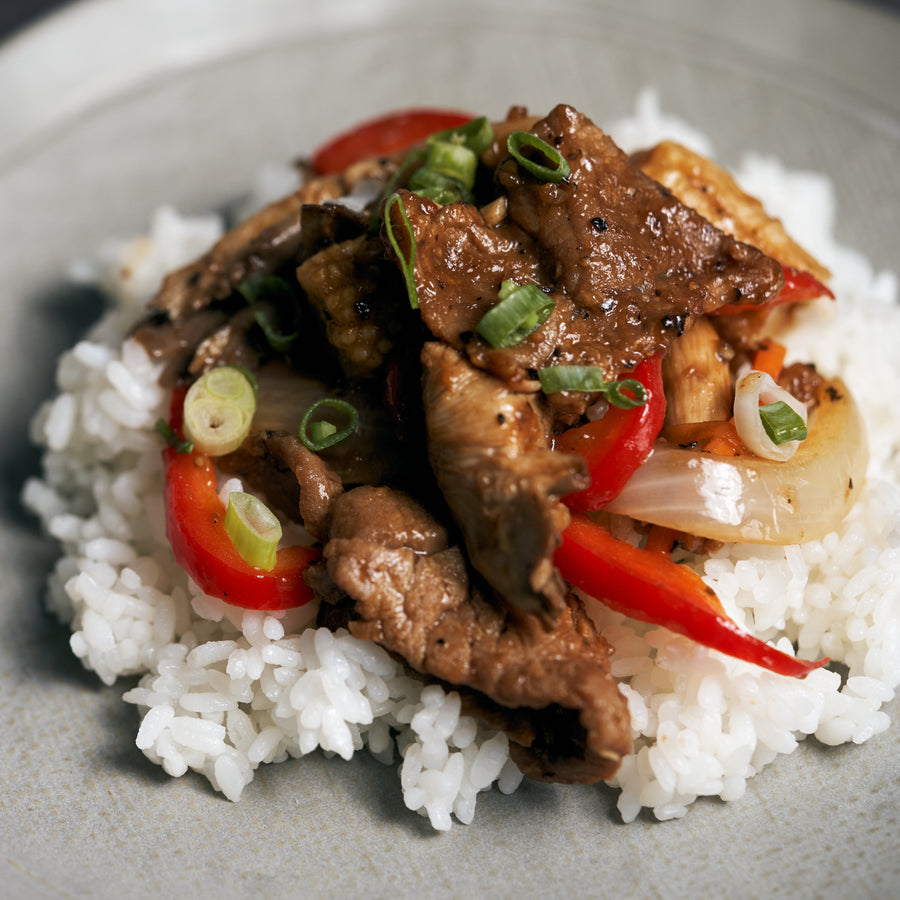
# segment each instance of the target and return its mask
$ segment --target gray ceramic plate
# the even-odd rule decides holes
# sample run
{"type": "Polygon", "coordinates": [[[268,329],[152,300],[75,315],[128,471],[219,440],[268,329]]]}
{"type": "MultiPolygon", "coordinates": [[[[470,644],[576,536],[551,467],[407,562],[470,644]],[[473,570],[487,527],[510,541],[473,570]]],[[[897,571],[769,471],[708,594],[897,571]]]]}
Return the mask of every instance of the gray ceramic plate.
{"type": "Polygon", "coordinates": [[[96,0],[79,4],[0,48],[0,268],[4,319],[0,340],[3,497],[0,550],[0,895],[6,897],[455,896],[766,897],[895,896],[900,874],[896,845],[898,797],[896,729],[861,747],[827,749],[810,742],[765,771],[736,805],[700,801],[679,822],[619,824],[612,791],[528,784],[513,796],[482,794],[474,824],[439,836],[404,808],[394,773],[363,756],[349,764],[315,757],[261,769],[237,806],[220,798],[197,776],[171,780],[135,750],[136,713],[70,657],[66,632],[41,613],[40,597],[54,551],[19,509],[18,484],[38,466],[24,435],[27,418],[51,388],[53,359],[100,310],[94,295],[64,288],[64,266],[107,235],[136,233],[160,199],[174,199],[186,212],[207,209],[236,197],[260,162],[289,158],[340,127],[377,110],[428,102],[502,114],[511,102],[541,109],[565,99],[602,122],[629,112],[640,87],[655,85],[666,108],[711,134],[721,161],[734,163],[745,148],[776,154],[791,165],[825,171],[837,179],[842,237],[885,266],[896,264],[900,240],[900,20],[862,5],[824,0],[769,0],[752,4],[639,2],[385,2],[96,0]]]}

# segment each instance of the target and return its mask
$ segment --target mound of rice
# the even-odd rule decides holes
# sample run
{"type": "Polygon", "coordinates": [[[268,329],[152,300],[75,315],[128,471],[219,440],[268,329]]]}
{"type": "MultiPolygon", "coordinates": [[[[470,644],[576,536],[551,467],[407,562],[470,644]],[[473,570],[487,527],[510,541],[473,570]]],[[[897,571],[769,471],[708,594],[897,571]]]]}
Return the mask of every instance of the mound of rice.
{"type": "MultiPolygon", "coordinates": [[[[196,257],[223,231],[218,217],[185,218],[166,207],[153,216],[147,237],[111,245],[75,274],[101,282],[115,306],[84,340],[63,355],[57,367],[58,394],[44,405],[32,423],[32,439],[44,449],[43,476],[24,485],[23,499],[63,549],[49,582],[48,607],[72,628],[71,649],[106,685],[131,674],[143,677],[123,698],[140,709],[137,748],[175,777],[196,770],[229,799],[238,800],[258,766],[320,750],[348,759],[363,747],[387,765],[397,762],[404,802],[441,830],[472,821],[478,792],[492,788],[511,793],[522,777],[509,758],[507,738],[460,714],[459,695],[412,679],[381,648],[343,633],[311,628],[305,610],[270,615],[238,609],[202,593],[175,563],[163,529],[161,444],[153,423],[166,412],[167,396],[156,384],[158,368],[126,333],[167,271],[196,257]]],[[[660,819],[680,818],[698,796],[740,799],[749,778],[811,734],[824,744],[861,743],[890,726],[883,707],[900,681],[900,427],[890,403],[900,392],[900,372],[893,359],[900,335],[896,277],[874,271],[860,254],[834,243],[834,200],[826,178],[786,171],[773,159],[751,156],[736,173],[743,186],[784,220],[789,232],[833,270],[836,302],[809,303],[784,339],[794,359],[813,360],[823,372],[842,376],[854,392],[868,423],[872,455],[869,478],[856,506],[841,527],[821,540],[789,547],[727,546],[710,557],[691,560],[738,623],[787,652],[815,658],[825,654],[843,665],[843,674],[823,668],[800,680],[782,677],[701,647],[664,629],[638,624],[589,600],[590,613],[614,648],[613,670],[629,703],[635,746],[615,779],[622,818],[631,822],[646,807],[660,819]]],[[[626,150],[670,136],[714,156],[706,140],[682,123],[662,116],[652,93],[639,98],[635,116],[609,129],[626,150]]]]}

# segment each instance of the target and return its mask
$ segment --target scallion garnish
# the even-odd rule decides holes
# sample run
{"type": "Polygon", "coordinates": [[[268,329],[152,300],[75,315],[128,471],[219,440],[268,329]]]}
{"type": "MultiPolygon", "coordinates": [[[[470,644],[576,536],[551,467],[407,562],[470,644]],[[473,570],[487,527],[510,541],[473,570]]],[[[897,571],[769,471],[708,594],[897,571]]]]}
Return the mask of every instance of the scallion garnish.
{"type": "Polygon", "coordinates": [[[308,433],[311,441],[319,446],[326,440],[337,433],[337,426],[332,422],[325,420],[318,420],[308,424],[308,433]]]}
{"type": "Polygon", "coordinates": [[[171,427],[164,419],[161,418],[156,421],[155,426],[156,429],[171,447],[179,453],[189,453],[193,452],[194,446],[193,442],[181,439],[171,427]]]}
{"type": "Polygon", "coordinates": [[[229,495],[228,504],[224,521],[224,527],[238,553],[249,565],[269,571],[275,566],[277,546],[282,536],[282,528],[278,519],[264,503],[253,495],[238,491],[232,491],[229,495]]]}
{"type": "Polygon", "coordinates": [[[414,309],[418,308],[417,288],[415,282],[415,268],[416,250],[415,235],[399,194],[393,193],[386,200],[383,213],[385,229],[390,243],[399,263],[407,289],[410,306],[414,309]],[[395,207],[399,207],[400,221],[402,225],[403,233],[398,236],[393,220],[395,207]],[[401,244],[401,237],[407,245],[405,251],[401,244]]]}
{"type": "Polygon", "coordinates": [[[288,351],[300,335],[298,331],[284,332],[276,319],[274,312],[270,309],[262,307],[254,311],[254,318],[261,329],[268,343],[272,349],[279,353],[284,353],[288,351]]]}
{"type": "Polygon", "coordinates": [[[478,158],[475,152],[463,145],[447,141],[437,141],[429,144],[425,167],[430,170],[444,175],[457,181],[469,189],[474,186],[478,162],[478,158]]]}
{"type": "Polygon", "coordinates": [[[540,180],[546,182],[560,182],[568,178],[571,173],[570,165],[557,150],[541,138],[527,131],[512,131],[507,139],[507,149],[521,167],[540,180]],[[542,156],[547,163],[539,161],[542,156]]]}
{"type": "Polygon", "coordinates": [[[802,441],[806,439],[808,432],[807,426],[800,415],[785,402],[780,400],[773,403],[760,406],[759,413],[765,432],[775,445],[779,445],[792,441],[802,441]]]}
{"type": "Polygon", "coordinates": [[[471,203],[472,199],[471,192],[459,181],[449,175],[434,170],[426,166],[421,166],[411,177],[409,181],[409,189],[416,194],[427,198],[441,205],[462,201],[471,203]]]}
{"type": "Polygon", "coordinates": [[[388,180],[373,207],[369,225],[369,230],[371,234],[377,233],[381,223],[382,204],[396,191],[398,185],[407,180],[410,171],[421,165],[425,158],[425,148],[417,147],[410,152],[399,167],[388,180]]]}
{"type": "Polygon", "coordinates": [[[265,299],[270,300],[285,296],[292,297],[292,293],[289,284],[282,278],[272,274],[259,273],[249,276],[238,284],[236,289],[250,305],[265,299]]]}
{"type": "Polygon", "coordinates": [[[647,402],[646,388],[638,380],[629,378],[611,381],[605,380],[602,369],[595,366],[561,365],[541,369],[537,372],[544,393],[554,393],[564,391],[601,392],[611,405],[624,409],[638,408],[647,402]]]}
{"type": "MultiPolygon", "coordinates": [[[[237,290],[251,306],[264,300],[278,310],[289,309],[296,317],[297,299],[289,283],[279,276],[259,273],[248,277],[238,284],[237,290]]],[[[254,317],[270,346],[279,353],[287,352],[298,337],[298,331],[285,332],[272,308],[262,306],[254,311],[254,317]]]]}
{"type": "Polygon", "coordinates": [[[519,284],[511,280],[504,280],[498,294],[499,302],[484,315],[476,326],[476,331],[495,348],[508,348],[518,344],[543,324],[555,308],[555,301],[533,283],[519,284]]]}
{"type": "Polygon", "coordinates": [[[461,126],[435,133],[428,138],[428,143],[441,142],[448,142],[462,145],[479,155],[489,148],[494,139],[494,130],[487,117],[483,116],[472,120],[461,126]]]}
{"type": "Polygon", "coordinates": [[[213,456],[224,455],[237,449],[249,432],[251,423],[256,407],[256,388],[242,368],[231,366],[221,366],[208,371],[192,384],[185,397],[183,414],[185,438],[193,442],[196,451],[213,456]]]}
{"type": "Polygon", "coordinates": [[[359,423],[359,415],[352,403],[336,398],[322,398],[311,405],[304,414],[299,427],[298,436],[305,446],[313,452],[319,452],[340,443],[354,433],[359,423]],[[327,420],[313,420],[313,416],[325,406],[342,413],[348,422],[341,430],[333,423],[327,420]]]}

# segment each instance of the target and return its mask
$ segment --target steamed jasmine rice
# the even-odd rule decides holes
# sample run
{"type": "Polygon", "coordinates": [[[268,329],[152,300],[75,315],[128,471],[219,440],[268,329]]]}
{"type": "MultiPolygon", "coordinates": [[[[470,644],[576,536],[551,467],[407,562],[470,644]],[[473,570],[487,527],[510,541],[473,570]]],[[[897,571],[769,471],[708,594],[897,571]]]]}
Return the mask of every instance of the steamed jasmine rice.
{"type": "MultiPolygon", "coordinates": [[[[44,449],[44,476],[25,485],[24,499],[63,549],[49,582],[48,607],[72,628],[71,651],[106,684],[141,676],[123,697],[140,711],[136,747],[173,777],[197,771],[229,799],[238,801],[259,766],[318,751],[348,759],[363,748],[387,765],[398,764],[403,801],[441,830],[472,821],[480,790],[514,791],[523,777],[509,757],[507,737],[462,714],[459,694],[413,679],[384,649],[346,633],[311,627],[306,609],[270,614],[239,609],[204,594],[175,562],[165,533],[160,440],[153,423],[167,414],[168,393],[156,383],[160,368],[127,333],[166,272],[197,258],[224,230],[218,217],[184,217],[165,207],[153,216],[146,237],[105,247],[86,273],[106,287],[115,306],[58,364],[56,393],[33,421],[32,438],[44,449]]],[[[737,179],[834,273],[831,286],[838,300],[807,303],[782,339],[795,359],[811,360],[824,372],[842,377],[857,397],[868,427],[871,459],[868,479],[848,519],[823,539],[794,546],[727,545],[707,558],[690,559],[738,624],[787,653],[810,658],[830,656],[841,670],[817,669],[801,680],[780,676],[695,644],[662,628],[639,624],[588,600],[590,614],[615,651],[611,667],[629,704],[635,748],[611,783],[620,790],[618,807],[625,822],[647,807],[659,819],[680,818],[700,795],[739,800],[749,779],[810,735],[823,744],[862,743],[891,724],[883,709],[900,681],[900,429],[891,402],[900,392],[900,370],[893,359],[900,335],[896,277],[874,271],[862,255],[834,242],[834,197],[825,177],[785,170],[776,160],[750,155],[737,170],[737,179]]],[[[639,99],[636,116],[609,129],[626,151],[671,137],[714,157],[707,140],[681,122],[663,117],[650,94],[639,99]]]]}

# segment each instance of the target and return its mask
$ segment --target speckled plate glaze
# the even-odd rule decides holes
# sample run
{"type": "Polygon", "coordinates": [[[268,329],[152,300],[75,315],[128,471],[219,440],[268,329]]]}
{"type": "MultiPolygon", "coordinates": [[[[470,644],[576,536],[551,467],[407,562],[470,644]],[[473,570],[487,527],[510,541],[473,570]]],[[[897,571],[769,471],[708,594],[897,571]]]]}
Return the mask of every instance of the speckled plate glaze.
{"type": "Polygon", "coordinates": [[[439,835],[404,808],[395,773],[363,755],[349,763],[314,756],[261,769],[236,806],[215,794],[201,777],[167,778],[134,747],[137,713],[119,700],[123,687],[105,688],[69,654],[66,631],[41,612],[40,597],[55,551],[20,509],[19,485],[38,465],[25,433],[28,417],[52,388],[53,360],[101,310],[94,294],[65,287],[65,266],[110,234],[137,234],[158,202],[173,199],[184,212],[214,208],[238,196],[260,163],[292,157],[362,116],[401,105],[444,104],[501,116],[512,102],[540,110],[564,99],[604,122],[630,112],[640,87],[656,87],[664,108],[707,132],[726,165],[750,148],[836,179],[842,238],[883,266],[896,266],[900,247],[900,19],[861,4],[831,0],[768,0],[751,4],[653,0],[447,2],[266,0],[87,0],[0,46],[0,265],[3,319],[0,341],[3,494],[0,551],[0,895],[11,898],[562,896],[634,898],[897,896],[899,880],[897,728],[860,747],[829,749],[810,741],[763,772],[738,803],[698,802],[679,822],[619,824],[612,790],[527,784],[514,795],[481,794],[474,824],[439,835]]]}

